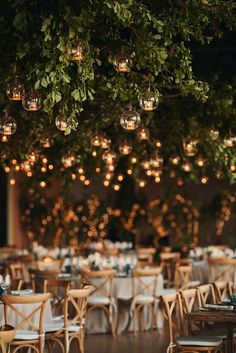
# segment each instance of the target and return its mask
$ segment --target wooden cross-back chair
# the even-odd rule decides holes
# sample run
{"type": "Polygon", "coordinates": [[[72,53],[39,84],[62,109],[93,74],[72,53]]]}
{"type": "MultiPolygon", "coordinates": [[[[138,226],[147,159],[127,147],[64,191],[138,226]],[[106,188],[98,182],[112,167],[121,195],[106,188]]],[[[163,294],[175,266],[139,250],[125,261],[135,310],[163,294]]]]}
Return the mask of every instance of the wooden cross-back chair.
{"type": "Polygon", "coordinates": [[[51,301],[52,311],[54,319],[63,315],[63,311],[64,299],[66,294],[71,287],[72,282],[71,281],[71,280],[58,279],[50,278],[46,278],[48,279],[44,279],[43,288],[44,286],[44,293],[50,292],[51,296],[51,301]]]}
{"type": "Polygon", "coordinates": [[[16,332],[14,339],[11,343],[12,353],[16,352],[22,348],[31,348],[34,352],[39,353],[43,353],[44,343],[44,332],[43,323],[44,319],[45,305],[50,296],[49,292],[44,294],[21,296],[6,295],[2,296],[0,300],[4,303],[4,313],[5,323],[8,324],[10,323],[12,312],[17,317],[17,322],[15,326],[16,332]],[[24,306],[31,304],[32,306],[32,310],[27,309],[27,315],[24,311],[24,306]]]}
{"type": "MultiPolygon", "coordinates": [[[[158,278],[162,271],[162,267],[151,267],[153,268],[141,269],[132,269],[132,291],[131,306],[131,310],[133,318],[133,323],[134,335],[136,332],[136,320],[143,309],[147,307],[151,310],[152,318],[152,328],[156,327],[157,319],[156,314],[158,301],[157,303],[158,296],[157,289],[158,282],[158,278]]],[[[140,322],[142,330],[144,328],[144,324],[143,320],[140,322]]]]}
{"type": "Polygon", "coordinates": [[[169,343],[167,351],[172,353],[173,351],[184,352],[199,352],[216,353],[221,351],[222,340],[218,337],[196,336],[182,336],[184,333],[184,327],[186,326],[183,321],[184,319],[183,308],[180,293],[175,293],[177,294],[173,294],[162,296],[161,300],[163,311],[164,316],[167,321],[169,334],[169,343]]]}
{"type": "Polygon", "coordinates": [[[116,274],[116,270],[110,269],[105,270],[95,271],[85,270],[81,270],[80,274],[81,274],[83,284],[91,286],[91,292],[88,301],[88,310],[87,312],[88,316],[91,311],[96,309],[100,309],[104,311],[107,317],[107,319],[111,329],[112,335],[115,336],[115,329],[114,314],[117,310],[116,303],[114,298],[112,294],[113,280],[116,274]]]}
{"type": "Polygon", "coordinates": [[[174,286],[176,290],[184,290],[189,288],[190,284],[190,276],[192,269],[192,267],[190,266],[179,266],[177,265],[175,270],[174,279],[174,286]]]}
{"type": "Polygon", "coordinates": [[[167,287],[170,288],[173,286],[174,281],[174,277],[176,265],[180,258],[180,256],[181,254],[177,252],[162,252],[161,254],[160,252],[160,257],[161,265],[163,269],[163,273],[164,277],[167,281],[167,287]]]}
{"type": "Polygon", "coordinates": [[[212,283],[215,282],[231,282],[236,283],[236,259],[229,258],[225,257],[226,258],[210,258],[209,260],[210,276],[210,280],[212,283]]]}
{"type": "Polygon", "coordinates": [[[67,291],[64,298],[63,311],[63,319],[60,323],[49,325],[44,326],[46,334],[46,342],[48,343],[49,351],[51,353],[57,343],[61,349],[62,353],[68,353],[69,351],[72,340],[77,340],[81,353],[84,353],[85,322],[86,320],[87,307],[88,297],[91,291],[91,286],[86,286],[81,289],[71,289],[67,291]]]}
{"type": "Polygon", "coordinates": [[[8,289],[12,290],[16,290],[18,291],[22,289],[23,283],[24,283],[22,279],[11,279],[10,288],[8,289]]]}
{"type": "Polygon", "coordinates": [[[206,284],[197,287],[197,294],[199,305],[199,306],[203,306],[206,304],[216,304],[216,300],[214,288],[212,284],[206,284]]]}
{"type": "Polygon", "coordinates": [[[6,353],[6,345],[10,343],[14,338],[15,334],[15,330],[16,331],[14,327],[10,325],[2,325],[4,326],[0,326],[0,348],[2,352],[2,353],[6,353]]]}
{"type": "Polygon", "coordinates": [[[215,292],[215,298],[217,303],[221,303],[224,299],[228,299],[233,293],[232,292],[232,288],[231,283],[227,282],[215,282],[212,284],[215,292]]]}
{"type": "Polygon", "coordinates": [[[34,292],[37,293],[43,293],[44,291],[44,283],[45,279],[56,279],[60,272],[61,271],[47,270],[29,269],[30,278],[31,286],[34,292]]]}

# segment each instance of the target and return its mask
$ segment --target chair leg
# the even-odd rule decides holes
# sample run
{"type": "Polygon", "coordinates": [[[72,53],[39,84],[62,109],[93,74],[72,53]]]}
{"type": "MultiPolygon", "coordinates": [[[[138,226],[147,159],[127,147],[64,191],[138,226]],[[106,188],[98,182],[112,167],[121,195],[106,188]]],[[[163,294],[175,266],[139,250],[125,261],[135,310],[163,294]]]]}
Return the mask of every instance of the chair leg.
{"type": "Polygon", "coordinates": [[[79,348],[81,353],[84,353],[84,339],[85,335],[84,328],[83,328],[80,333],[79,338],[78,336],[79,348]]]}

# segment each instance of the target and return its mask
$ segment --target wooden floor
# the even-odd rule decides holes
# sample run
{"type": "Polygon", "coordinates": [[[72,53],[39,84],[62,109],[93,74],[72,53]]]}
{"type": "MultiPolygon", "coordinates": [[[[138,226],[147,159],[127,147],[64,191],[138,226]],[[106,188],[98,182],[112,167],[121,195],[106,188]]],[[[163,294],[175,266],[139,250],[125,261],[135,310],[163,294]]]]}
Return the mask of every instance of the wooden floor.
{"type": "MultiPolygon", "coordinates": [[[[163,329],[157,331],[137,332],[136,337],[134,337],[133,333],[123,333],[114,338],[109,334],[91,335],[87,335],[85,341],[85,353],[150,353],[166,353],[166,349],[168,344],[168,337],[163,329]]],[[[71,346],[71,353],[78,353],[78,348],[75,346],[71,346]]]]}

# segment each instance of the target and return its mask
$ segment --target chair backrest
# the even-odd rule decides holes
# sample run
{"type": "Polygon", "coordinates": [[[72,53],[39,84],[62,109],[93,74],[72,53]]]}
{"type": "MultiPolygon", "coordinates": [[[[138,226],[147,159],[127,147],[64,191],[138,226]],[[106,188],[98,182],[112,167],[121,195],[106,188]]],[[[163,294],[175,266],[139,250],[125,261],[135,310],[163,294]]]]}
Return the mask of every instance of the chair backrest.
{"type": "Polygon", "coordinates": [[[206,304],[215,304],[216,302],[215,294],[214,289],[212,284],[206,284],[197,287],[197,295],[199,306],[203,306],[206,304]]]}
{"type": "Polygon", "coordinates": [[[228,282],[215,282],[214,281],[213,286],[215,292],[215,296],[216,302],[220,303],[221,302],[225,299],[228,299],[232,294],[232,288],[230,283],[228,282]]]}
{"type": "Polygon", "coordinates": [[[23,285],[23,280],[21,279],[11,279],[10,288],[10,290],[21,290],[23,285]]]}
{"type": "MultiPolygon", "coordinates": [[[[170,342],[169,347],[173,345],[175,337],[182,334],[183,332],[183,309],[180,294],[178,293],[174,293],[176,294],[171,294],[162,296],[160,297],[161,301],[161,305],[165,319],[168,321],[168,325],[169,337],[170,342]]],[[[171,351],[173,351],[172,348],[171,351]]]]}
{"type": "Polygon", "coordinates": [[[139,262],[140,261],[145,261],[149,263],[152,263],[156,250],[155,248],[138,248],[136,250],[136,254],[139,262]]]}
{"type": "Polygon", "coordinates": [[[8,324],[10,315],[12,315],[12,311],[16,316],[16,322],[15,329],[28,328],[38,332],[40,336],[43,335],[43,321],[46,301],[50,298],[50,293],[46,293],[44,294],[40,294],[23,296],[5,295],[0,298],[4,305],[4,311],[5,323],[8,324]],[[24,306],[29,304],[33,304],[31,310],[27,306],[27,315],[24,311],[24,306]]]}
{"type": "Polygon", "coordinates": [[[43,260],[41,260],[37,261],[37,266],[39,270],[44,271],[56,271],[61,272],[64,261],[63,259],[53,259],[49,257],[47,257],[43,260]]]}
{"type": "Polygon", "coordinates": [[[132,271],[132,294],[134,299],[137,295],[150,295],[154,297],[157,297],[158,295],[157,291],[158,277],[161,273],[163,268],[159,267],[154,267],[150,268],[134,269],[132,271]]]}
{"type": "Polygon", "coordinates": [[[188,289],[190,280],[190,276],[192,269],[192,267],[190,266],[179,266],[177,265],[175,270],[174,279],[174,286],[176,290],[183,290],[188,289]]]}
{"type": "Polygon", "coordinates": [[[164,252],[160,253],[160,255],[161,265],[163,269],[164,278],[168,280],[167,286],[170,287],[172,286],[174,281],[174,277],[176,265],[180,258],[180,253],[176,252],[171,252],[167,253],[164,252]]]}
{"type": "MultiPolygon", "coordinates": [[[[197,310],[199,307],[199,303],[197,293],[197,289],[187,289],[179,292],[181,297],[182,303],[182,309],[183,307],[182,314],[185,315],[190,313],[194,310],[197,310]]],[[[183,315],[182,320],[183,324],[184,322],[184,327],[185,333],[187,333],[189,328],[190,327],[186,327],[186,323],[183,315]]]]}
{"type": "Polygon", "coordinates": [[[11,278],[12,279],[24,279],[25,277],[25,271],[26,271],[25,267],[23,263],[18,262],[16,263],[11,263],[9,266],[9,270],[11,278]]]}
{"type": "Polygon", "coordinates": [[[29,271],[31,284],[32,289],[37,293],[43,293],[44,291],[44,280],[47,279],[54,279],[59,275],[60,271],[44,270],[32,269],[27,270],[29,271]]]}
{"type": "Polygon", "coordinates": [[[92,287],[90,295],[107,297],[110,298],[112,297],[112,288],[114,276],[116,275],[117,271],[112,269],[106,270],[95,271],[85,270],[81,270],[80,273],[82,278],[82,282],[84,285],[88,285],[92,287]]]}
{"type": "Polygon", "coordinates": [[[79,324],[80,328],[84,328],[85,323],[87,304],[88,296],[90,295],[92,288],[89,286],[85,286],[84,288],[80,289],[72,289],[68,290],[65,296],[64,309],[64,324],[66,329],[69,325],[74,325],[78,326],[79,324]],[[69,310],[69,303],[73,308],[75,310],[69,310]]]}
{"type": "Polygon", "coordinates": [[[235,283],[236,281],[236,259],[228,258],[224,257],[226,258],[211,258],[209,259],[210,277],[210,281],[213,282],[231,282],[235,283]]]}
{"type": "Polygon", "coordinates": [[[58,315],[63,314],[63,312],[64,298],[68,291],[71,287],[71,283],[73,283],[69,280],[70,281],[60,279],[56,279],[48,278],[49,279],[44,279],[44,284],[43,282],[44,289],[44,293],[50,292],[51,296],[51,303],[53,314],[54,316],[58,315]]]}
{"type": "Polygon", "coordinates": [[[10,325],[2,325],[4,326],[0,326],[0,344],[1,352],[4,353],[6,352],[5,345],[6,344],[12,342],[14,338],[15,334],[16,331],[14,327],[10,325]]]}

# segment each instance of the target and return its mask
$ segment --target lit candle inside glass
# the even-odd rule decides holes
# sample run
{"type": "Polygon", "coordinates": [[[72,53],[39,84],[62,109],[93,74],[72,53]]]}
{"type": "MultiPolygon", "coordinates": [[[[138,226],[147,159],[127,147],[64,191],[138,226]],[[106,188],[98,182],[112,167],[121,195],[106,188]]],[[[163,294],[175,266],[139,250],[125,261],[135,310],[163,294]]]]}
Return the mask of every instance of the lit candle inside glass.
{"type": "Polygon", "coordinates": [[[38,102],[30,101],[29,104],[29,109],[30,111],[34,111],[38,110],[37,103],[38,102]]]}
{"type": "Polygon", "coordinates": [[[12,98],[12,100],[21,100],[21,97],[19,92],[17,91],[13,91],[12,98]]]}
{"type": "Polygon", "coordinates": [[[67,127],[67,123],[63,121],[60,123],[60,126],[61,130],[65,131],[67,127]]]}
{"type": "Polygon", "coordinates": [[[127,120],[127,127],[125,127],[129,130],[131,130],[135,129],[135,122],[133,120],[129,120],[128,122],[127,120]]]}
{"type": "Polygon", "coordinates": [[[7,125],[5,126],[4,127],[4,134],[6,135],[10,135],[11,133],[11,126],[7,125]]]}
{"type": "Polygon", "coordinates": [[[124,61],[120,62],[119,61],[118,67],[118,71],[121,72],[127,72],[128,70],[128,66],[126,62],[124,61]]]}
{"type": "Polygon", "coordinates": [[[151,111],[153,110],[153,102],[151,101],[144,101],[144,110],[151,111]]]}
{"type": "Polygon", "coordinates": [[[77,49],[74,54],[74,59],[78,61],[81,61],[84,57],[83,50],[81,48],[77,48],[77,49]]]}

